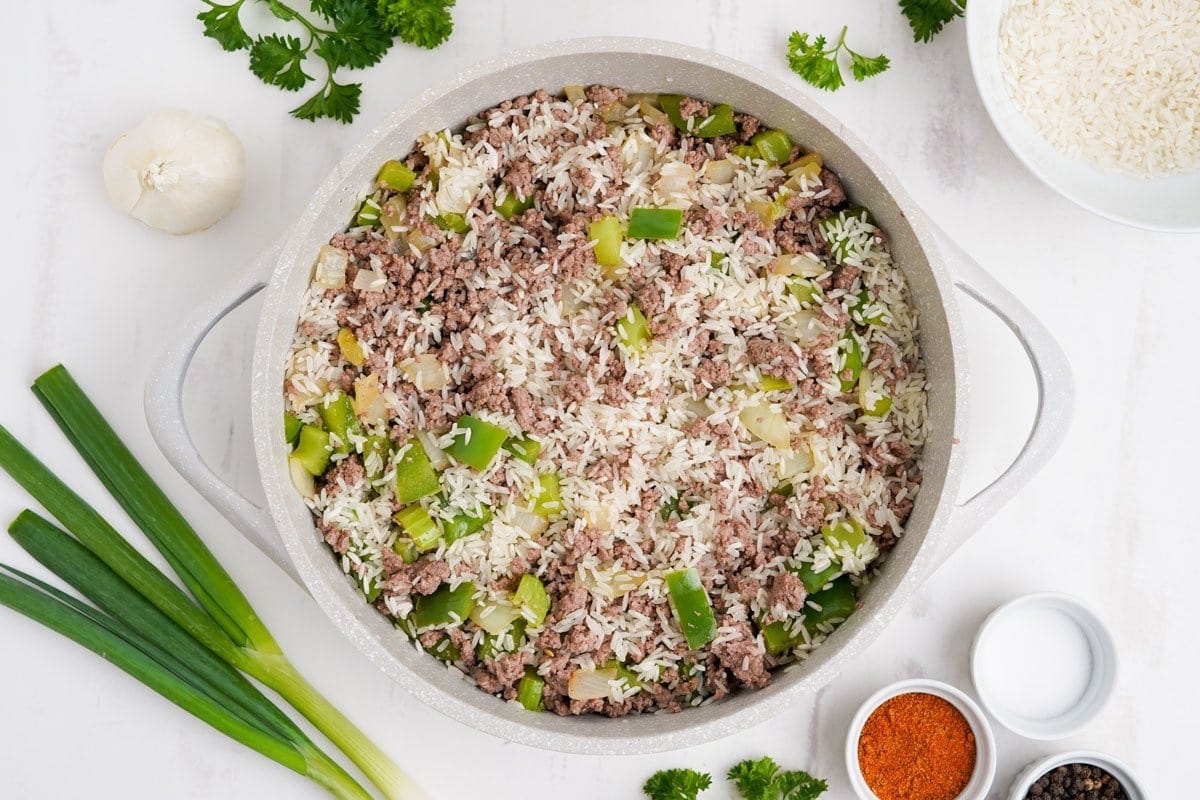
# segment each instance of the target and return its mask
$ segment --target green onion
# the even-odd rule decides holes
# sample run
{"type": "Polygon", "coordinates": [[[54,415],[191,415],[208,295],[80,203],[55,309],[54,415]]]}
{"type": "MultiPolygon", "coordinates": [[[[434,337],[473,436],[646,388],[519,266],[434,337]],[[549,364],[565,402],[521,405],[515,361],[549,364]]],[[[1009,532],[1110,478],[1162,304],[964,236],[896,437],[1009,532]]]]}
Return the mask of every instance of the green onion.
{"type": "Polygon", "coordinates": [[[733,110],[729,105],[721,104],[713,108],[707,117],[695,115],[684,119],[680,111],[680,104],[683,98],[679,95],[659,95],[659,104],[677,130],[699,137],[708,138],[736,133],[736,124],[733,110]]]}
{"type": "Polygon", "coordinates": [[[642,352],[651,339],[651,334],[648,322],[640,308],[635,304],[630,304],[627,313],[616,322],[616,330],[619,343],[631,352],[642,352]]]}
{"type": "Polygon", "coordinates": [[[414,603],[411,619],[417,630],[438,626],[460,623],[468,618],[475,604],[473,597],[475,590],[474,583],[466,582],[453,589],[448,586],[443,586],[431,594],[417,597],[414,603]]]}
{"type": "Polygon", "coordinates": [[[197,534],[135,458],[61,365],[38,377],[33,389],[93,472],[163,556],[199,603],[199,607],[159,570],[136,551],[103,518],[0,427],[0,466],[61,522],[65,528],[137,592],[219,657],[280,694],[358,765],[388,798],[411,798],[424,796],[381,750],[303,679],[285,656],[248,601],[197,534]]]}
{"type": "Polygon", "coordinates": [[[598,264],[607,267],[616,267],[622,264],[620,250],[624,235],[623,229],[619,220],[613,216],[603,216],[589,224],[588,231],[588,239],[595,242],[594,254],[598,264]]]}
{"type": "Polygon", "coordinates": [[[407,448],[397,463],[396,470],[396,488],[397,502],[403,505],[409,505],[440,490],[440,485],[437,474],[433,467],[427,454],[418,438],[414,436],[409,439],[407,448]]]}
{"type": "Polygon", "coordinates": [[[543,695],[546,681],[532,669],[528,668],[525,674],[520,680],[517,687],[517,699],[524,708],[530,711],[544,711],[543,695]]]}
{"type": "Polygon", "coordinates": [[[681,209],[661,208],[634,208],[631,212],[627,234],[629,238],[663,240],[677,238],[682,227],[683,213],[681,209]]]}
{"type": "Polygon", "coordinates": [[[484,506],[479,515],[470,514],[465,511],[458,512],[449,520],[443,522],[443,539],[448,545],[458,540],[479,532],[493,517],[492,511],[484,506]]]}
{"type": "Polygon", "coordinates": [[[534,627],[542,626],[550,607],[550,602],[548,594],[543,583],[537,576],[527,572],[521,578],[512,598],[513,604],[521,609],[523,617],[534,627]]]}
{"type": "Polygon", "coordinates": [[[700,649],[716,637],[717,629],[716,620],[707,594],[695,569],[669,571],[664,576],[671,607],[690,648],[694,650],[700,649]]]}
{"type": "Polygon", "coordinates": [[[508,437],[508,432],[503,428],[470,415],[465,415],[457,420],[456,427],[461,430],[456,433],[450,446],[446,448],[446,453],[458,461],[466,464],[478,471],[486,470],[508,437]]]}
{"type": "Polygon", "coordinates": [[[555,473],[546,473],[538,476],[529,498],[529,508],[533,513],[543,517],[549,517],[560,513],[564,510],[559,476],[555,473]]]}
{"type": "Polygon", "coordinates": [[[523,434],[509,439],[503,444],[503,448],[525,463],[532,464],[536,462],[541,451],[541,442],[527,435],[523,434]]]}
{"type": "Polygon", "coordinates": [[[441,538],[441,529],[432,518],[426,509],[419,505],[411,505],[396,513],[393,518],[403,529],[418,552],[425,552],[436,548],[441,538]]]}
{"type": "Polygon", "coordinates": [[[773,129],[760,132],[752,137],[751,143],[757,150],[762,159],[774,164],[782,163],[788,159],[793,145],[789,136],[783,130],[773,129]]]}
{"type": "Polygon", "coordinates": [[[376,183],[382,188],[389,189],[399,192],[406,192],[415,181],[417,176],[415,172],[402,162],[397,160],[388,160],[383,166],[378,174],[376,183]]]}
{"type": "Polygon", "coordinates": [[[292,455],[311,475],[318,476],[323,474],[328,467],[331,456],[329,434],[321,428],[305,424],[301,428],[298,437],[298,442],[292,455]]]}
{"type": "Polygon", "coordinates": [[[285,441],[293,447],[298,443],[302,425],[301,421],[293,415],[289,413],[284,413],[284,433],[285,441]]]}
{"type": "Polygon", "coordinates": [[[506,191],[502,197],[495,203],[494,208],[499,215],[506,220],[510,220],[526,211],[532,207],[534,202],[532,195],[524,199],[520,199],[515,192],[510,191],[506,191]]]}

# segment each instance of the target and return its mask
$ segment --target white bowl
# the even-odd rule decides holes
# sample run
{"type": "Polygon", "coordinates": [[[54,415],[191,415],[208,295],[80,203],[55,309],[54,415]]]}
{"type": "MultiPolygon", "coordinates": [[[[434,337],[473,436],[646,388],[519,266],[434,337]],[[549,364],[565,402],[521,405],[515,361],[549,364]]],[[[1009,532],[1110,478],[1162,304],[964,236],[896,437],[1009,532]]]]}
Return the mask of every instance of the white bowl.
{"type": "Polygon", "coordinates": [[[1057,767],[1074,763],[1081,763],[1101,767],[1118,779],[1124,788],[1129,800],[1145,800],[1147,792],[1127,766],[1117,759],[1096,751],[1072,751],[1050,756],[1031,764],[1019,774],[1013,783],[1008,796],[1008,800],[1024,800],[1029,789],[1038,778],[1057,767]]]}
{"type": "Polygon", "coordinates": [[[1141,178],[1103,171],[1086,162],[1069,157],[1056,149],[1036,130],[1010,96],[1005,84],[999,57],[999,35],[1002,16],[1008,4],[1007,0],[980,0],[967,5],[966,24],[970,59],[976,83],[986,109],[1001,136],[1015,155],[1050,188],[1084,208],[1114,221],[1140,228],[1170,232],[1200,232],[1200,171],[1150,178],[1141,178]]]}
{"type": "MultiPolygon", "coordinates": [[[[990,614],[978,631],[971,649],[971,670],[976,692],[987,711],[1003,725],[1024,737],[1041,740],[1061,739],[1077,733],[1101,711],[1112,695],[1115,687],[1119,659],[1114,639],[1100,618],[1080,601],[1067,595],[1054,593],[1036,593],[1017,598],[1001,606],[990,614]],[[995,686],[982,677],[991,660],[1003,656],[994,649],[1001,646],[994,636],[1005,617],[1035,608],[1062,614],[1075,624],[1086,639],[1091,663],[1090,677],[1075,702],[1048,716],[1031,716],[1009,706],[994,692],[995,686]]],[[[1021,680],[1020,676],[1013,675],[1012,680],[1021,680]]]]}
{"type": "Polygon", "coordinates": [[[868,786],[862,775],[858,759],[858,742],[863,728],[871,713],[882,704],[895,696],[911,693],[924,693],[940,697],[955,706],[971,727],[977,746],[976,764],[969,783],[954,800],[985,800],[994,779],[997,760],[996,746],[991,728],[983,712],[973,700],[960,690],[946,683],[929,679],[907,679],[888,685],[867,699],[858,710],[850,723],[845,746],[845,758],[850,782],[859,800],[878,800],[877,796],[868,786]]]}

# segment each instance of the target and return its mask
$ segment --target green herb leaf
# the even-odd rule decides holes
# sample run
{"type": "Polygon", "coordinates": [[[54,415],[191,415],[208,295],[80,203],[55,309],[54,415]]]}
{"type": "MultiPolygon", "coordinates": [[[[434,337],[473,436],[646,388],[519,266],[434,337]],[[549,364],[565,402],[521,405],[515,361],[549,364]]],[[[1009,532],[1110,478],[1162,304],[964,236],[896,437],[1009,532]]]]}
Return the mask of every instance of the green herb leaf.
{"type": "Polygon", "coordinates": [[[292,21],[298,18],[298,14],[294,10],[287,6],[280,0],[267,0],[269,9],[276,18],[285,21],[292,21]]]}
{"type": "Polygon", "coordinates": [[[781,800],[815,800],[827,790],[828,786],[825,780],[815,778],[803,771],[786,771],[776,777],[774,784],[781,800]]]}
{"type": "Polygon", "coordinates": [[[224,50],[232,52],[251,46],[252,40],[240,23],[239,12],[244,0],[227,5],[223,5],[205,0],[210,9],[198,13],[196,18],[204,24],[204,35],[216,40],[224,50]]]}
{"type": "Polygon", "coordinates": [[[449,9],[455,5],[455,0],[378,0],[378,10],[383,19],[385,29],[407,43],[430,49],[437,47],[449,38],[453,28],[453,23],[449,9]]]}
{"type": "Polygon", "coordinates": [[[696,800],[700,792],[711,787],[711,775],[690,769],[668,769],[657,772],[648,779],[643,786],[643,792],[652,800],[696,800]]]}
{"type": "Polygon", "coordinates": [[[317,55],[325,59],[330,68],[346,67],[356,69],[372,66],[380,61],[392,45],[392,34],[382,27],[382,21],[372,5],[363,0],[342,0],[336,6],[334,19],[334,31],[326,35],[316,50],[317,55]]]}
{"type": "Polygon", "coordinates": [[[868,58],[846,48],[851,57],[851,71],[854,78],[860,82],[868,78],[879,74],[887,70],[890,64],[889,59],[882,54],[873,58],[868,58]]]}
{"type": "Polygon", "coordinates": [[[292,110],[292,115],[300,119],[312,121],[322,118],[334,119],[346,124],[350,123],[359,110],[361,93],[361,83],[339,84],[331,76],[322,88],[300,106],[292,110]]]}
{"type": "Polygon", "coordinates": [[[908,20],[914,36],[914,42],[928,42],[948,23],[965,12],[966,0],[898,0],[902,12],[908,20]]]}
{"type": "Polygon", "coordinates": [[[808,33],[794,32],[790,35],[788,45],[788,57],[789,67],[806,81],[820,89],[835,91],[845,85],[838,59],[843,48],[850,57],[852,75],[858,82],[884,71],[889,67],[889,60],[882,55],[871,58],[860,55],[849,48],[845,43],[847,28],[844,26],[834,47],[827,47],[825,36],[818,36],[811,41],[808,33]]]}
{"type": "Polygon", "coordinates": [[[303,71],[303,62],[306,52],[300,40],[294,37],[275,34],[256,39],[250,51],[250,70],[267,84],[274,85],[289,91],[299,90],[312,78],[303,71]]]}
{"type": "Polygon", "coordinates": [[[745,800],[776,800],[777,793],[773,789],[773,783],[781,767],[768,755],[756,760],[746,760],[737,764],[729,770],[726,777],[734,783],[740,796],[745,800]]]}

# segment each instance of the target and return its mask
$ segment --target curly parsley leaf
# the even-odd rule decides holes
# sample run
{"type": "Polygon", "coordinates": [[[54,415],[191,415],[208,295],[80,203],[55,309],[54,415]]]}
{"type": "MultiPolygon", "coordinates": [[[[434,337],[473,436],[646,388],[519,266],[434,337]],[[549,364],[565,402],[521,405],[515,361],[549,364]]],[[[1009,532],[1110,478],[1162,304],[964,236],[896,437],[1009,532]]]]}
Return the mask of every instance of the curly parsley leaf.
{"type": "Polygon", "coordinates": [[[776,778],[774,784],[778,791],[780,800],[815,800],[827,790],[828,786],[825,780],[815,778],[804,771],[795,770],[781,773],[776,778]]]}
{"type": "Polygon", "coordinates": [[[779,765],[768,756],[759,759],[740,762],[729,770],[726,777],[733,782],[742,800],[815,800],[827,790],[827,783],[800,770],[782,771],[779,765]]]}
{"type": "Polygon", "coordinates": [[[374,8],[363,0],[342,0],[337,6],[333,19],[334,31],[325,35],[315,52],[329,64],[332,69],[343,67],[358,69],[371,66],[379,62],[391,47],[393,39],[392,35],[381,27],[381,21],[374,8]]]}
{"type": "Polygon", "coordinates": [[[845,43],[847,28],[843,27],[836,44],[828,48],[826,38],[821,34],[810,41],[810,34],[793,31],[788,40],[788,60],[790,69],[812,85],[826,91],[835,91],[844,85],[839,58],[843,49],[849,55],[851,72],[855,80],[860,81],[883,72],[889,67],[889,61],[885,55],[866,57],[850,49],[845,43]]]}
{"type": "Polygon", "coordinates": [[[405,42],[429,49],[435,48],[449,38],[453,28],[450,10],[455,4],[455,0],[377,0],[379,13],[382,17],[385,29],[405,42]]]}
{"type": "Polygon", "coordinates": [[[908,20],[916,42],[928,42],[951,21],[965,12],[966,0],[899,0],[901,11],[908,20]]]}
{"type": "Polygon", "coordinates": [[[696,800],[700,792],[711,787],[711,775],[689,769],[666,769],[653,774],[644,784],[643,791],[651,800],[696,800]]]}
{"type": "Polygon", "coordinates": [[[239,17],[239,11],[245,0],[240,0],[227,6],[205,0],[209,8],[197,14],[196,18],[204,24],[204,35],[217,41],[224,50],[232,52],[250,47],[253,41],[241,24],[239,17]]]}
{"type": "Polygon", "coordinates": [[[297,37],[276,35],[257,38],[250,50],[250,68],[253,73],[266,83],[280,87],[288,91],[296,91],[303,87],[311,78],[303,69],[303,61],[306,55],[306,49],[297,37]]]}
{"type": "Polygon", "coordinates": [[[780,769],[779,765],[768,756],[755,760],[746,760],[738,763],[729,770],[726,777],[734,783],[740,796],[745,800],[776,800],[776,793],[772,793],[773,782],[780,769]]]}
{"type": "Polygon", "coordinates": [[[314,95],[291,112],[296,118],[312,121],[322,118],[329,118],[348,124],[359,111],[361,92],[361,83],[338,84],[331,75],[324,86],[314,95]]]}

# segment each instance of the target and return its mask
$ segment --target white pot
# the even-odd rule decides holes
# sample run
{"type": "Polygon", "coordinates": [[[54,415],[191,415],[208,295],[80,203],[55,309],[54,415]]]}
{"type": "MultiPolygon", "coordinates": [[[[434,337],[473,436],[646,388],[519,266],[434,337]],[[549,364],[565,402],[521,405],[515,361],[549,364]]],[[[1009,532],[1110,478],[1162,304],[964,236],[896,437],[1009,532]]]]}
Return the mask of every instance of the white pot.
{"type": "Polygon", "coordinates": [[[644,753],[693,745],[742,730],[822,687],[875,639],[913,591],[947,555],[1036,473],[1062,440],[1070,413],[1073,386],[1064,356],[1045,328],[1014,298],[963,253],[940,236],[887,169],[858,139],[795,88],[741,63],[700,50],[650,39],[599,38],[558,42],[490,61],[410,100],[355,145],[322,184],[295,226],[260,258],[234,287],[202,308],[187,325],[180,342],[165,354],[146,390],[147,414],[156,440],[172,463],[209,501],[302,584],[353,644],[393,679],[432,706],[474,728],[527,745],[579,753],[644,753]],[[343,227],[384,160],[407,153],[417,135],[430,129],[461,126],[467,117],[511,97],[570,84],[618,85],[637,91],[668,91],[728,102],[821,154],[857,203],[869,207],[890,238],[894,258],[906,275],[919,318],[929,389],[930,436],[923,455],[924,481],[905,536],[862,598],[862,608],[806,662],[783,669],[769,687],[681,713],[609,718],[530,713],[486,694],[411,645],[344,577],[291,483],[279,424],[283,414],[283,373],[317,248],[343,227]],[[192,445],[180,409],[183,377],[199,341],[223,315],[265,286],[265,298],[256,342],[251,398],[255,447],[268,509],[253,506],[207,468],[192,445]],[[1026,348],[1039,384],[1038,415],[1028,441],[1014,463],[991,485],[965,502],[958,501],[963,465],[968,379],[955,287],[1001,316],[1026,348]]]}

